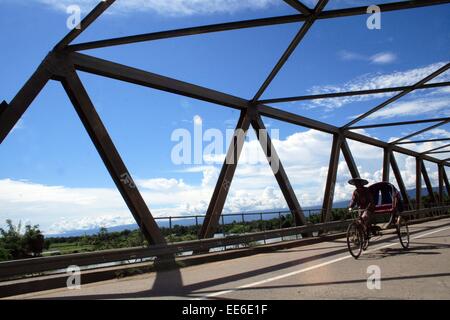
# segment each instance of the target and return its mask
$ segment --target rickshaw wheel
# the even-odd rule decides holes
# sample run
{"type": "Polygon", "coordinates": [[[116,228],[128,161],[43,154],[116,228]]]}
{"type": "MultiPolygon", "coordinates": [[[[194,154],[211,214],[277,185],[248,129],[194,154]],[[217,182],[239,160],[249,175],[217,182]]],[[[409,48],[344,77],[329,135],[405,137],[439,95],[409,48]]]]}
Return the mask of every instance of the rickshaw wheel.
{"type": "Polygon", "coordinates": [[[407,223],[403,218],[399,217],[398,217],[396,226],[397,232],[398,238],[399,236],[400,243],[404,249],[407,249],[409,246],[410,237],[409,236],[409,228],[407,223]]]}
{"type": "Polygon", "coordinates": [[[360,256],[363,249],[364,242],[364,237],[362,228],[358,223],[354,222],[353,222],[348,226],[347,233],[347,245],[350,253],[356,260],[360,256]]]}

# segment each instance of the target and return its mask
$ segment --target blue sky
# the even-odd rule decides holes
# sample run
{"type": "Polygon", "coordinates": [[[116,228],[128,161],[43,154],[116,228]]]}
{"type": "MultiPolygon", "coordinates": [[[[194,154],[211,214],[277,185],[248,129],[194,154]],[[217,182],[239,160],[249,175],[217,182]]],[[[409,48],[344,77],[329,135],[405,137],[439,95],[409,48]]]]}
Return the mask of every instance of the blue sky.
{"type": "MultiPolygon", "coordinates": [[[[0,148],[0,224],[7,218],[37,223],[48,233],[100,225],[111,226],[133,221],[59,83],[50,82],[0,148]]],[[[320,21],[315,24],[262,97],[269,98],[326,92],[413,84],[450,60],[450,4],[428,8],[382,13],[382,30],[367,30],[365,16],[320,21]]],[[[235,126],[239,113],[231,109],[86,74],[79,74],[123,158],[155,216],[165,215],[204,214],[224,155],[204,156],[217,160],[196,165],[175,165],[171,160],[171,150],[177,143],[170,140],[174,130],[183,128],[193,132],[195,125],[224,132],[235,126]]],[[[254,95],[300,27],[300,22],[279,26],[263,27],[93,50],[86,53],[232,94],[248,99],[254,95]]],[[[199,25],[296,13],[282,1],[268,0],[222,1],[193,1],[120,0],[79,38],[77,42],[199,25]]],[[[79,3],[85,11],[97,3],[91,0],[77,1],[30,0],[24,1],[0,0],[0,40],[3,45],[0,55],[0,99],[10,101],[53,45],[67,33],[65,6],[79,3]]],[[[264,118],[268,128],[278,130],[279,136],[274,142],[300,201],[305,206],[321,203],[331,143],[330,135],[264,118]]],[[[243,161],[238,168],[225,209],[229,212],[286,207],[285,202],[256,141],[249,141],[244,148],[243,161]],[[258,161],[249,161],[251,155],[260,155],[258,161]]],[[[340,126],[387,99],[390,94],[366,97],[273,104],[277,107],[340,126]]],[[[407,96],[361,123],[409,120],[450,115],[449,89],[422,90],[407,96]]],[[[376,148],[352,142],[351,147],[363,175],[372,181],[380,179],[381,152],[376,148]]],[[[425,127],[417,126],[367,130],[366,134],[388,141],[425,127]]],[[[343,162],[340,167],[336,200],[348,199],[351,189],[345,184],[348,172],[343,162]]],[[[411,158],[397,155],[408,187],[414,186],[414,164],[411,158]]],[[[331,1],[326,9],[358,5],[371,5],[370,1],[331,1]]],[[[450,137],[450,125],[428,133],[423,137],[450,137]]],[[[431,149],[443,143],[430,143],[409,146],[417,150],[431,149]]],[[[428,163],[431,178],[436,181],[436,169],[428,163]]],[[[450,81],[448,72],[434,81],[450,81]]]]}

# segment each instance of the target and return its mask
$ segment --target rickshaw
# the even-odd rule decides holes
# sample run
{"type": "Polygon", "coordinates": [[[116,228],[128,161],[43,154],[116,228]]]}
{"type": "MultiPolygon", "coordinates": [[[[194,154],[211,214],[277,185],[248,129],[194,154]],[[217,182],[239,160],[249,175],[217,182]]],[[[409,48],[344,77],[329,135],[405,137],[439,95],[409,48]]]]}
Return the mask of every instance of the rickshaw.
{"type": "Polygon", "coordinates": [[[396,187],[390,183],[386,182],[379,182],[371,185],[368,188],[373,198],[375,206],[374,213],[370,223],[370,227],[367,233],[365,230],[364,223],[361,216],[364,211],[360,209],[351,211],[352,214],[357,213],[357,217],[354,217],[354,221],[348,226],[347,233],[347,244],[351,255],[356,259],[368,248],[370,238],[373,236],[381,236],[383,231],[391,228],[395,228],[401,245],[406,250],[409,246],[409,230],[407,222],[400,214],[403,210],[403,202],[400,194],[396,187]],[[382,227],[378,226],[377,222],[387,215],[390,215],[389,222],[385,223],[382,227]]]}

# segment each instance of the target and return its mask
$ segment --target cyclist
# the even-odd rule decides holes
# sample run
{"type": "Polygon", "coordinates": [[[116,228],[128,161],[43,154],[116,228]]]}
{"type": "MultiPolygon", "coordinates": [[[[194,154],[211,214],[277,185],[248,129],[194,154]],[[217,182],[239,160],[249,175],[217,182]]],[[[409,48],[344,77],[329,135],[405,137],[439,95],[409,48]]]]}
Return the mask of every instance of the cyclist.
{"type": "Polygon", "coordinates": [[[367,238],[369,235],[370,227],[372,218],[374,213],[375,206],[372,193],[370,192],[369,188],[365,187],[369,182],[367,180],[360,178],[355,178],[348,181],[348,183],[357,187],[353,193],[352,199],[349,205],[349,209],[352,210],[356,207],[360,209],[364,210],[361,216],[361,218],[364,223],[364,230],[367,238]]]}

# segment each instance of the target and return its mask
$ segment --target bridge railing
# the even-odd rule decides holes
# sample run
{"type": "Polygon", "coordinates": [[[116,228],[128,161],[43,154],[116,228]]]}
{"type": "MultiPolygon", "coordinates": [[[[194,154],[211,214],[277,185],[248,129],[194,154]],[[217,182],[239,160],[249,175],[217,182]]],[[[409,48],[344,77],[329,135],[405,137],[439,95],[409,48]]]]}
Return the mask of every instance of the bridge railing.
{"type": "MultiPolygon", "coordinates": [[[[50,273],[64,272],[70,266],[75,265],[85,269],[92,267],[99,268],[109,266],[113,263],[133,263],[140,262],[144,259],[150,259],[153,257],[164,257],[181,254],[187,252],[206,252],[214,248],[245,244],[271,239],[306,234],[320,233],[332,231],[341,231],[345,230],[352,220],[345,220],[272,230],[239,235],[232,235],[224,237],[180,242],[163,245],[155,245],[148,247],[141,247],[107,250],[92,252],[82,253],[9,261],[0,263],[0,279],[6,280],[26,276],[35,276],[50,273]]],[[[418,223],[435,219],[449,216],[450,210],[450,205],[435,207],[403,212],[402,216],[408,217],[412,223],[418,223]]]]}

